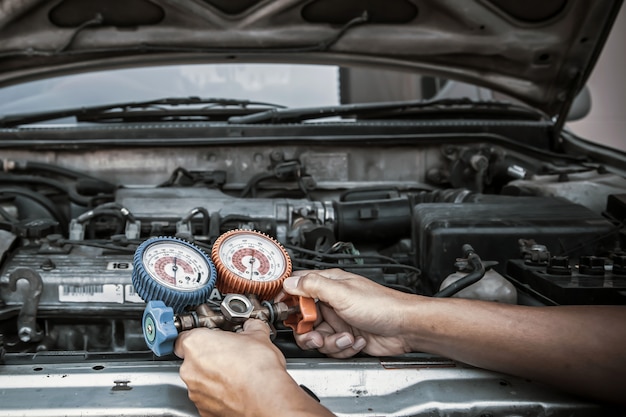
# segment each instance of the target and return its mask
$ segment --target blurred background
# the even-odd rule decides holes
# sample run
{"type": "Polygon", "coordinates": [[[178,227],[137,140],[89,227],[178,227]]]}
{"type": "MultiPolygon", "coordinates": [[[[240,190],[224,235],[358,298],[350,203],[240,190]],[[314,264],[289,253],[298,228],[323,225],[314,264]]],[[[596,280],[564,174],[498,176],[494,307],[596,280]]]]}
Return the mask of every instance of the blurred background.
{"type": "Polygon", "coordinates": [[[626,83],[624,67],[626,63],[626,6],[622,6],[606,45],[588,83],[591,95],[592,104],[590,113],[584,118],[578,121],[569,123],[568,127],[578,135],[626,151],[626,83]]]}

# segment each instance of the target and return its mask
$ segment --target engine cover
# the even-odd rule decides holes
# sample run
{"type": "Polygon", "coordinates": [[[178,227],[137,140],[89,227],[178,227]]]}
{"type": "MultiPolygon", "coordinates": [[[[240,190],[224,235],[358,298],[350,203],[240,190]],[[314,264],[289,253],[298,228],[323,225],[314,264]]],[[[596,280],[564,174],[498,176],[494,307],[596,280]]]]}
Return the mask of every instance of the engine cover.
{"type": "MultiPolygon", "coordinates": [[[[69,314],[95,316],[107,316],[113,313],[118,317],[122,315],[140,317],[144,307],[144,302],[135,292],[131,282],[132,264],[132,253],[114,252],[103,248],[71,245],[55,246],[46,244],[36,247],[27,247],[16,250],[4,264],[1,279],[2,283],[8,283],[10,274],[18,268],[27,268],[39,275],[43,284],[43,288],[38,307],[38,318],[61,316],[65,317],[69,314]]],[[[8,285],[0,285],[1,297],[8,306],[21,307],[25,297],[31,296],[28,280],[18,278],[16,292],[11,291],[8,285]]]]}

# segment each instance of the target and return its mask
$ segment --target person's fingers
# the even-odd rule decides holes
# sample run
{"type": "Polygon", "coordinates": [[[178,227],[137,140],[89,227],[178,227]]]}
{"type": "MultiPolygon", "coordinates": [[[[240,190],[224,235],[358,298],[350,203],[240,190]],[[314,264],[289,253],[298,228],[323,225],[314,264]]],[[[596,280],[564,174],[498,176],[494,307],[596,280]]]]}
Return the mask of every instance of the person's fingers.
{"type": "Polygon", "coordinates": [[[332,308],[322,303],[318,303],[318,320],[316,320],[313,331],[299,335],[294,333],[295,340],[300,347],[304,349],[319,349],[323,344],[323,338],[331,334],[342,332],[352,333],[352,327],[347,324],[344,320],[340,318],[332,308]]]}
{"type": "Polygon", "coordinates": [[[354,337],[351,333],[342,332],[340,333],[334,333],[326,334],[324,338],[324,343],[323,347],[319,349],[320,352],[326,354],[334,354],[346,349],[352,346],[354,342],[354,337]]]}
{"type": "Polygon", "coordinates": [[[327,336],[324,340],[324,346],[318,350],[320,352],[332,357],[339,358],[345,358],[353,356],[363,350],[367,344],[365,339],[359,335],[355,338],[352,334],[346,333],[335,333],[327,336]]]}
{"type": "Polygon", "coordinates": [[[318,307],[319,315],[323,318],[323,322],[324,322],[332,328],[333,333],[346,332],[352,333],[353,329],[345,320],[341,318],[333,308],[322,302],[319,302],[318,307]]]}
{"type": "Polygon", "coordinates": [[[301,335],[295,335],[296,342],[302,349],[309,350],[315,349],[324,354],[335,357],[349,357],[354,355],[366,347],[366,339],[361,336],[354,336],[351,331],[339,331],[332,326],[327,322],[322,322],[314,331],[301,335]]]}
{"type": "Polygon", "coordinates": [[[188,336],[187,332],[182,332],[177,338],[174,347],[174,354],[180,358],[180,359],[184,359],[185,354],[184,341],[188,336]]]}
{"type": "MultiPolygon", "coordinates": [[[[174,346],[174,352],[179,358],[184,359],[185,353],[188,349],[196,349],[196,345],[204,346],[211,341],[211,338],[217,336],[217,332],[223,331],[219,329],[210,329],[202,327],[182,332],[178,336],[174,346]],[[204,339],[198,343],[198,338],[202,338],[204,339]]],[[[250,335],[260,340],[267,340],[270,336],[270,329],[266,322],[256,319],[250,319],[243,323],[243,333],[250,335]]]]}
{"type": "Polygon", "coordinates": [[[211,337],[211,332],[218,331],[221,330],[211,330],[207,328],[198,328],[186,331],[180,333],[175,341],[174,350],[175,355],[184,360],[185,353],[187,349],[194,349],[193,344],[197,338],[211,337]]]}
{"type": "Polygon", "coordinates": [[[247,319],[243,324],[243,333],[248,334],[252,336],[261,340],[269,339],[270,335],[270,328],[268,324],[261,320],[255,319],[247,319]]]}
{"type": "Polygon", "coordinates": [[[324,336],[319,332],[313,329],[313,331],[300,335],[294,334],[295,341],[300,348],[304,350],[311,350],[318,349],[322,347],[324,343],[324,336]]]}
{"type": "Polygon", "coordinates": [[[302,348],[307,349],[318,349],[323,347],[324,341],[326,337],[337,332],[326,322],[323,322],[315,327],[314,331],[300,335],[294,334],[296,342],[302,341],[302,343],[298,343],[302,348]],[[311,335],[309,334],[314,333],[311,335]]]}

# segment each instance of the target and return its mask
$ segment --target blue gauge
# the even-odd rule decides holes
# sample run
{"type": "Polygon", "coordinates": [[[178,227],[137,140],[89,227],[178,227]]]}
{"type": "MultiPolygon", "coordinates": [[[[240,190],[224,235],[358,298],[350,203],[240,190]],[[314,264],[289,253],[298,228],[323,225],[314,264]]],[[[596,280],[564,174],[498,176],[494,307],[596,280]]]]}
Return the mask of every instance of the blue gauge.
{"type": "Polygon", "coordinates": [[[137,292],[144,301],[161,301],[177,313],[182,312],[186,307],[199,305],[205,302],[208,298],[215,285],[217,275],[215,267],[207,254],[195,245],[179,238],[171,237],[154,237],[143,242],[137,249],[134,255],[132,281],[137,292]]]}

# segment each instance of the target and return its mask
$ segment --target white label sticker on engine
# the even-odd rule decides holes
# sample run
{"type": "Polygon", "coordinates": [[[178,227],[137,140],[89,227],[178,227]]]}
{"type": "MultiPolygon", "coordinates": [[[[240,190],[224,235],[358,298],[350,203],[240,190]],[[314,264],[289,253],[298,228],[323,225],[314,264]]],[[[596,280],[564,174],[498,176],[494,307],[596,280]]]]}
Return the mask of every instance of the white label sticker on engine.
{"type": "Polygon", "coordinates": [[[125,286],[125,300],[126,302],[137,303],[144,303],[144,301],[138,294],[135,289],[133,285],[130,284],[125,286]]]}
{"type": "Polygon", "coordinates": [[[124,303],[124,290],[123,285],[119,284],[94,284],[92,285],[61,285],[58,287],[59,293],[59,302],[93,302],[124,303]]]}

